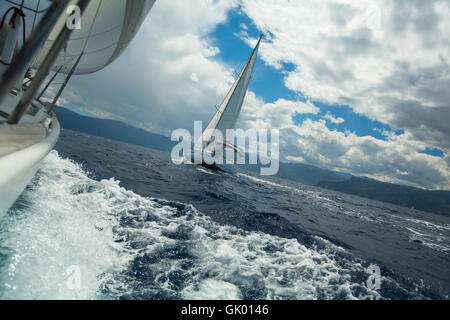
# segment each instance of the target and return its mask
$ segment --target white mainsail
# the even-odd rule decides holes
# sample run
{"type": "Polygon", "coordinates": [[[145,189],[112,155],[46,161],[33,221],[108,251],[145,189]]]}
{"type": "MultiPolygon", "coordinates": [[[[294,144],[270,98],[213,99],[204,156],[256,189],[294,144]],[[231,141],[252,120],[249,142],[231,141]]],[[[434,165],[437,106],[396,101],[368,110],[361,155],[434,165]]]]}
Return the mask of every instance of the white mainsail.
{"type": "Polygon", "coordinates": [[[253,70],[262,36],[262,34],[250,57],[236,80],[219,108],[211,120],[201,137],[195,142],[198,147],[201,140],[202,149],[205,149],[211,141],[213,130],[220,130],[224,137],[227,129],[233,129],[235,126],[242,107],[243,102],[251,79],[253,70]]]}
{"type": "MultiPolygon", "coordinates": [[[[124,50],[134,37],[156,0],[91,0],[81,19],[81,29],[73,31],[69,39],[65,48],[56,60],[54,70],[56,71],[60,66],[64,66],[61,72],[67,73],[78,58],[83,53],[82,57],[73,74],[87,74],[95,72],[105,67],[115,60],[124,50]]],[[[66,23],[66,19],[61,19],[56,26],[45,43],[33,67],[38,68],[47,55],[50,48],[57,36],[62,26],[66,23]]]]}

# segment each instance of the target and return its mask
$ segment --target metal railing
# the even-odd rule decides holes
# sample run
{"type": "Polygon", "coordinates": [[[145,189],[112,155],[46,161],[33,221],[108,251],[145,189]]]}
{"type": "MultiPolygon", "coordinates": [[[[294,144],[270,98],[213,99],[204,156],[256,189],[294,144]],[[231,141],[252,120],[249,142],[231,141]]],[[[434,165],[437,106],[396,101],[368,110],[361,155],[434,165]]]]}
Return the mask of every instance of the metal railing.
{"type": "MultiPolygon", "coordinates": [[[[13,86],[23,75],[24,68],[31,66],[33,59],[44,43],[55,26],[59,18],[63,15],[70,0],[53,0],[53,3],[41,20],[37,28],[33,32],[17,55],[13,60],[10,66],[5,72],[0,80],[0,104],[13,86]]],[[[65,24],[62,28],[44,60],[40,66],[30,86],[21,98],[7,122],[13,124],[18,123],[35,96],[42,83],[48,75],[56,60],[60,52],[69,38],[73,30],[70,30],[65,24]]],[[[90,0],[78,0],[77,5],[83,13],[90,0]]]]}

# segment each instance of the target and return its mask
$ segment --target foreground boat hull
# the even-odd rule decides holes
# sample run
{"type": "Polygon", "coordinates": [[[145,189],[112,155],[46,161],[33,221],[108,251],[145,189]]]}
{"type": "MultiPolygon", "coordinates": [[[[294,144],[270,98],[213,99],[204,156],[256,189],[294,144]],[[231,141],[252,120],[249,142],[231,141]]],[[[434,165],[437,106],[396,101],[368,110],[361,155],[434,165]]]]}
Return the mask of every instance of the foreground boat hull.
{"type": "Polygon", "coordinates": [[[15,151],[6,154],[0,157],[0,219],[4,216],[33,178],[38,169],[41,162],[55,146],[60,134],[60,125],[55,115],[53,113],[51,128],[47,128],[47,133],[43,138],[15,151]]]}

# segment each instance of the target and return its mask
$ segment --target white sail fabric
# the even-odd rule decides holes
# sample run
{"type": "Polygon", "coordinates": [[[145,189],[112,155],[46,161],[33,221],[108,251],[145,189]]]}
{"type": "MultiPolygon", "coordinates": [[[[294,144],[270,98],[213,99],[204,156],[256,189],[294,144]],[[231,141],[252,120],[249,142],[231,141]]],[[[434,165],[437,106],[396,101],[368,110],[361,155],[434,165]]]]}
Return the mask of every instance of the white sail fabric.
{"type": "MultiPolygon", "coordinates": [[[[81,29],[73,31],[65,49],[60,54],[54,66],[54,70],[63,65],[62,72],[67,73],[75,62],[82,52],[84,52],[82,58],[75,71],[74,74],[87,74],[95,72],[105,67],[115,60],[124,50],[134,37],[148,13],[156,0],[91,0],[81,19],[81,29]]],[[[61,27],[65,24],[67,17],[60,20],[44,45],[39,56],[34,65],[35,69],[39,67],[56,38],[61,27]]]]}
{"type": "Polygon", "coordinates": [[[235,126],[242,107],[243,102],[250,82],[260,43],[262,36],[261,36],[252,54],[236,80],[226,97],[208,125],[203,134],[200,138],[202,142],[202,148],[207,146],[212,138],[211,134],[213,130],[220,130],[225,138],[226,129],[233,129],[235,126]]]}

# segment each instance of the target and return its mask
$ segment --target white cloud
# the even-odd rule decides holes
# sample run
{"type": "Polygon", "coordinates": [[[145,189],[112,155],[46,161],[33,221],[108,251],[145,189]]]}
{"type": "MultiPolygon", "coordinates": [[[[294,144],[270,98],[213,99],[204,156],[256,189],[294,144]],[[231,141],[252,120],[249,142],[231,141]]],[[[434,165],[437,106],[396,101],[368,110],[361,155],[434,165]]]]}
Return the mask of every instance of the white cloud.
{"type": "Polygon", "coordinates": [[[337,118],[333,116],[329,111],[328,113],[323,117],[332,123],[335,124],[341,124],[345,122],[345,120],[343,118],[339,117],[337,118]]]}
{"type": "Polygon", "coordinates": [[[247,31],[248,30],[248,26],[246,24],[242,23],[240,25],[241,28],[247,31]]]}
{"type": "MultiPolygon", "coordinates": [[[[296,114],[317,114],[320,110],[309,102],[305,103],[289,101],[280,99],[273,103],[266,103],[249,91],[246,99],[238,126],[257,129],[266,128],[280,128],[280,152],[282,160],[315,164],[319,166],[357,175],[362,175],[383,181],[433,189],[450,189],[450,173],[445,159],[424,154],[420,152],[426,148],[426,144],[415,139],[411,133],[406,132],[400,135],[391,132],[383,131],[386,140],[377,139],[371,136],[361,137],[352,132],[340,132],[336,130],[329,130],[324,119],[315,121],[307,118],[300,126],[295,124],[293,118],[296,114]]],[[[329,118],[341,122],[341,118],[335,118],[328,114],[329,118]]]]}
{"type": "Polygon", "coordinates": [[[282,133],[285,148],[290,150],[283,153],[288,154],[292,157],[296,157],[310,163],[315,163],[323,167],[336,169],[340,171],[369,176],[379,180],[429,188],[439,186],[443,188],[450,188],[450,175],[444,159],[420,153],[426,145],[413,140],[410,134],[406,133],[401,135],[393,136],[386,140],[380,140],[369,136],[359,137],[353,133],[345,133],[328,129],[324,120],[313,121],[307,118],[300,126],[287,127],[282,133]]]}
{"type": "Polygon", "coordinates": [[[450,49],[448,42],[450,35],[450,3],[446,1],[368,1],[297,1],[243,0],[244,10],[260,29],[271,34],[273,40],[261,49],[262,58],[271,65],[279,68],[283,62],[291,62],[296,68],[285,79],[286,86],[295,91],[301,92],[311,99],[331,104],[350,105],[354,111],[375,120],[388,124],[394,129],[405,129],[411,132],[416,139],[425,140],[428,144],[448,150],[450,146],[450,127],[442,121],[443,115],[450,115],[450,69],[449,65],[450,49]],[[423,135],[425,129],[429,134],[423,135]]]}
{"type": "Polygon", "coordinates": [[[320,110],[310,102],[293,101],[280,98],[275,103],[265,103],[262,99],[257,97],[253,92],[249,91],[247,94],[241,114],[240,121],[237,126],[241,126],[255,128],[282,128],[286,126],[290,126],[292,123],[292,118],[297,114],[317,114],[320,110]]]}
{"type": "Polygon", "coordinates": [[[199,81],[198,75],[194,72],[192,74],[191,72],[190,78],[193,82],[198,83],[199,81]]]}
{"type": "Polygon", "coordinates": [[[445,159],[424,154],[419,151],[426,149],[426,144],[413,138],[412,134],[406,132],[400,135],[384,131],[387,140],[382,140],[369,136],[360,137],[351,132],[340,132],[327,128],[325,119],[314,121],[307,118],[301,125],[296,125],[292,118],[296,113],[315,114],[319,111],[316,107],[309,103],[294,102],[281,99],[274,103],[265,103],[251,92],[249,92],[244,105],[243,112],[239,125],[246,128],[280,128],[280,152],[282,160],[315,164],[319,166],[357,175],[363,175],[383,181],[433,189],[438,188],[450,189],[450,173],[445,159]]]}
{"type": "MultiPolygon", "coordinates": [[[[348,170],[355,174],[365,174],[433,188],[449,188],[450,140],[450,89],[450,47],[447,42],[450,37],[450,2],[444,1],[332,1],[242,0],[243,10],[258,28],[270,35],[271,40],[261,47],[261,57],[268,64],[281,69],[286,61],[295,67],[285,78],[285,84],[289,89],[302,94],[309,99],[333,105],[348,105],[357,113],[388,125],[395,130],[404,130],[405,134],[398,136],[390,134],[387,141],[328,130],[324,121],[310,121],[297,126],[284,120],[285,134],[286,156],[290,159],[303,159],[308,162],[348,170]],[[426,147],[437,147],[446,153],[444,159],[419,153],[426,147]]],[[[345,119],[336,119],[330,114],[324,117],[334,123],[340,123],[345,119]]],[[[255,39],[242,39],[253,45],[255,39]]],[[[255,125],[257,119],[244,122],[255,125]]]]}

